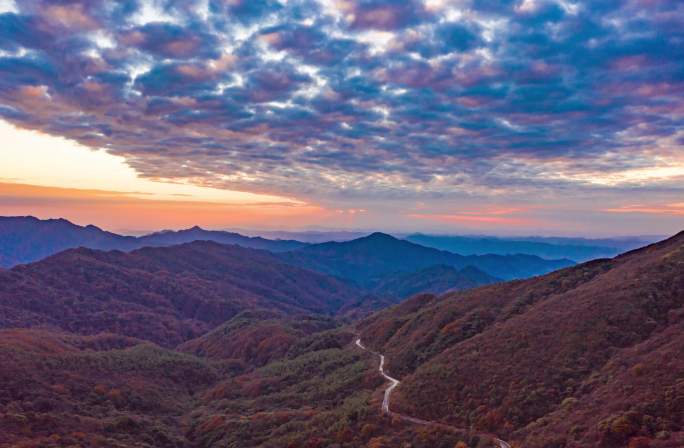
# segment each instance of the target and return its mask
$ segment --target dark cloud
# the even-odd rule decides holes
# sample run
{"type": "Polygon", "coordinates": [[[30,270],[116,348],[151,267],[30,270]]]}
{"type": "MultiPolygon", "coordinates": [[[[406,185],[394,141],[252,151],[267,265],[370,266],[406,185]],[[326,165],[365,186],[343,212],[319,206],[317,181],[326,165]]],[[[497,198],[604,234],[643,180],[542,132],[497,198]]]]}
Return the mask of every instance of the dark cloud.
{"type": "Polygon", "coordinates": [[[418,53],[424,58],[432,58],[448,54],[454,52],[467,52],[475,49],[484,43],[481,34],[482,30],[477,24],[470,21],[456,21],[458,22],[446,21],[421,30],[418,32],[412,31],[404,35],[400,45],[394,50],[399,55],[414,52],[418,53]]]}
{"type": "MultiPolygon", "coordinates": [[[[80,1],[16,1],[19,11],[0,13],[0,117],[17,125],[71,138],[122,155],[140,174],[245,190],[322,196],[437,197],[458,193],[479,194],[510,188],[550,189],[554,186],[585,185],[595,167],[607,172],[655,166],[664,159],[681,161],[684,119],[684,6],[679,2],[645,0],[559,2],[555,0],[487,1],[442,2],[363,0],[320,2],[316,0],[210,0],[205,3],[174,0],[80,1]]],[[[671,188],[661,179],[658,188],[671,188]]]]}
{"type": "Polygon", "coordinates": [[[352,39],[329,38],[324,31],[313,26],[287,25],[281,25],[276,27],[267,28],[261,32],[260,38],[266,41],[272,49],[286,51],[311,64],[329,66],[343,63],[348,55],[354,51],[359,51],[362,47],[352,39]]]}
{"type": "Polygon", "coordinates": [[[131,28],[124,31],[119,38],[123,46],[134,47],[161,57],[177,59],[190,58],[215,58],[218,54],[218,42],[214,36],[198,30],[199,24],[194,27],[182,26],[166,23],[151,23],[144,26],[131,28]]]}
{"type": "Polygon", "coordinates": [[[343,11],[351,16],[351,25],[353,28],[366,29],[371,29],[392,30],[404,28],[418,23],[425,19],[427,15],[423,3],[417,0],[403,0],[399,1],[389,0],[352,0],[350,1],[342,1],[343,7],[343,11]]]}
{"type": "Polygon", "coordinates": [[[192,64],[166,63],[158,65],[136,78],[134,87],[144,95],[153,97],[158,96],[192,96],[196,94],[212,90],[215,86],[214,80],[211,77],[210,73],[206,72],[203,67],[199,67],[192,64]]]}
{"type": "Polygon", "coordinates": [[[22,16],[12,13],[0,14],[0,48],[4,50],[15,51],[21,47],[30,48],[37,47],[45,36],[41,36],[40,32],[35,25],[35,20],[26,16],[22,16]]]}
{"type": "MultiPolygon", "coordinates": [[[[59,74],[56,68],[48,60],[43,57],[15,57],[0,57],[0,90],[6,95],[11,95],[21,88],[56,84],[56,79],[59,74]]],[[[21,107],[21,103],[16,106],[21,107]]]]}
{"type": "Polygon", "coordinates": [[[281,7],[280,3],[276,1],[266,0],[209,0],[210,11],[215,14],[228,14],[231,19],[235,19],[241,22],[252,22],[266,15],[279,11],[281,7]]]}
{"type": "Polygon", "coordinates": [[[482,42],[479,35],[478,27],[473,24],[455,23],[447,23],[438,27],[435,33],[437,41],[442,42],[448,53],[449,50],[466,51],[472,49],[482,42]]]}

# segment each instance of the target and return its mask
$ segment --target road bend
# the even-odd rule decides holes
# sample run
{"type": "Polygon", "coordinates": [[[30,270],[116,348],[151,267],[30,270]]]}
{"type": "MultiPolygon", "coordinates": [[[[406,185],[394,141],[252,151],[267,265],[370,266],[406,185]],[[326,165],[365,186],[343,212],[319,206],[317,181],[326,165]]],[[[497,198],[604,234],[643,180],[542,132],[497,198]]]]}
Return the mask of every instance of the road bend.
{"type": "MultiPolygon", "coordinates": [[[[458,428],[440,423],[421,419],[402,414],[397,413],[390,411],[390,403],[391,395],[394,390],[400,383],[400,381],[387,374],[384,369],[385,363],[385,355],[375,352],[369,349],[362,343],[360,338],[357,338],[355,344],[361,349],[379,357],[380,359],[378,370],[381,376],[385,378],[390,384],[385,390],[381,409],[384,414],[391,415],[412,423],[417,424],[438,427],[445,429],[463,433],[468,431],[463,428],[458,428]]],[[[510,444],[503,440],[492,436],[491,434],[482,434],[493,438],[494,442],[501,448],[511,448],[510,444]]]]}

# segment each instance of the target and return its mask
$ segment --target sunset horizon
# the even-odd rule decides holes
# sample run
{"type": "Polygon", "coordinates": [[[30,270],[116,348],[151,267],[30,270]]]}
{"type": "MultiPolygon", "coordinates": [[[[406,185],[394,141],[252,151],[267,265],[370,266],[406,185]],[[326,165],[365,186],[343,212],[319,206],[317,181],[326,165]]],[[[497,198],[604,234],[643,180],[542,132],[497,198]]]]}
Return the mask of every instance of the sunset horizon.
{"type": "Polygon", "coordinates": [[[0,171],[0,216],[34,216],[44,219],[64,218],[80,225],[95,225],[117,233],[140,234],[167,229],[177,230],[197,226],[220,230],[305,230],[335,230],[366,231],[383,230],[402,233],[421,232],[460,235],[594,237],[657,235],[674,234],[684,228],[684,202],[668,202],[661,199],[655,202],[619,201],[605,207],[568,209],[568,205],[553,207],[528,201],[510,205],[482,197],[461,206],[452,205],[443,213],[419,201],[407,210],[405,200],[387,200],[378,210],[367,202],[347,201],[340,203],[258,192],[229,190],[188,182],[175,182],[143,177],[127,164],[125,158],[108,154],[104,149],[91,149],[70,140],[21,129],[0,121],[0,135],[9,142],[0,171]],[[563,215],[573,217],[569,222],[563,215]]]}

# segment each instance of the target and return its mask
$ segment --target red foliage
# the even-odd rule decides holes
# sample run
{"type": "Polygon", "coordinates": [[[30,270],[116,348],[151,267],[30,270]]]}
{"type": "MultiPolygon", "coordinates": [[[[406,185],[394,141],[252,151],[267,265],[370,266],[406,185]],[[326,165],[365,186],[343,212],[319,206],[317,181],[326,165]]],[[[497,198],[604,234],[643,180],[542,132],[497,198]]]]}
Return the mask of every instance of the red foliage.
{"type": "Polygon", "coordinates": [[[48,325],[85,335],[107,332],[153,341],[163,346],[171,347],[204,333],[246,309],[264,308],[288,314],[311,313],[331,313],[359,295],[356,290],[333,278],[285,264],[267,252],[207,242],[196,242],[167,248],[147,248],[128,253],[77,249],[64,252],[39,262],[0,272],[0,300],[3,310],[0,320],[0,328],[48,325]]]}
{"type": "Polygon", "coordinates": [[[371,317],[359,324],[365,342],[386,355],[390,373],[403,379],[395,398],[395,407],[411,415],[467,426],[471,425],[522,441],[525,447],[625,446],[633,436],[655,439],[656,434],[674,434],[684,430],[684,330],[684,232],[674,238],[609,260],[599,260],[528,280],[505,283],[439,297],[419,296],[371,317]]]}

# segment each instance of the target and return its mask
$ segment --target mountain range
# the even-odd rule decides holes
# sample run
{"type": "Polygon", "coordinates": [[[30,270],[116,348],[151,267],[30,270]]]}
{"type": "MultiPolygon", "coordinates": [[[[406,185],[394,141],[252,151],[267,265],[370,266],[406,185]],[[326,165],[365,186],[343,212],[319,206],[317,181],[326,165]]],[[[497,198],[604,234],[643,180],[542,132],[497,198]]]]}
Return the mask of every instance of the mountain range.
{"type": "MultiPolygon", "coordinates": [[[[477,286],[503,279],[522,278],[545,273],[572,264],[571,260],[546,260],[539,257],[519,254],[502,256],[496,255],[465,256],[425,247],[381,233],[376,233],[349,241],[308,244],[293,240],[271,240],[259,237],[249,237],[230,232],[205,230],[198,227],[176,231],[164,231],[138,237],[124,236],[105,231],[91,225],[83,227],[62,219],[42,220],[32,217],[0,217],[0,268],[37,261],[66,249],[82,247],[92,249],[130,251],[146,247],[165,247],[198,241],[207,241],[272,252],[285,263],[336,277],[368,292],[387,294],[389,290],[382,290],[381,283],[390,284],[394,275],[409,288],[405,291],[396,291],[400,298],[421,287],[410,289],[405,275],[441,265],[464,271],[459,276],[449,275],[433,282],[429,290],[435,292],[477,286]]],[[[428,281],[422,276],[413,278],[418,284],[428,281]]]]}
{"type": "Polygon", "coordinates": [[[138,237],[120,235],[106,231],[92,225],[80,226],[63,219],[54,219],[42,220],[30,217],[0,217],[0,267],[8,268],[18,264],[33,262],[67,249],[82,247],[105,250],[120,250],[127,251],[150,246],[171,246],[201,240],[213,241],[224,244],[233,244],[249,248],[268,250],[274,252],[292,250],[307,244],[291,240],[271,240],[259,237],[249,237],[230,232],[205,230],[198,227],[176,231],[167,230],[138,237]]]}
{"type": "Polygon", "coordinates": [[[309,245],[294,251],[279,253],[277,257],[289,263],[352,281],[364,287],[373,287],[385,277],[391,274],[414,272],[437,265],[444,265],[459,269],[472,267],[499,279],[512,279],[544,274],[554,270],[574,264],[571,260],[546,260],[539,257],[521,254],[511,255],[480,255],[464,256],[423,246],[393,237],[383,233],[376,232],[368,236],[345,242],[331,242],[309,245]]]}
{"type": "Polygon", "coordinates": [[[562,258],[567,258],[577,262],[588,261],[592,259],[613,257],[623,252],[634,249],[659,240],[663,237],[631,237],[594,239],[547,237],[507,237],[475,236],[458,236],[415,234],[405,236],[406,240],[422,245],[465,255],[478,255],[491,254],[506,255],[522,253],[549,259],[562,258]]]}
{"type": "MultiPolygon", "coordinates": [[[[684,445],[684,234],[618,256],[579,264],[519,255],[461,256],[378,233],[347,242],[312,244],[276,252],[208,241],[194,241],[172,246],[119,249],[74,248],[0,271],[0,447],[60,447],[65,446],[210,448],[218,446],[261,447],[336,447],[489,448],[501,445],[494,435],[513,448],[676,448],[684,445]],[[378,373],[379,361],[398,384],[391,396],[392,419],[380,412],[387,383],[378,373]],[[359,337],[373,354],[354,344],[359,337]]],[[[14,246],[35,249],[29,243],[14,246]]]]}
{"type": "MultiPolygon", "coordinates": [[[[498,255],[527,254],[549,259],[570,259],[576,262],[588,261],[592,259],[613,257],[620,253],[647,245],[665,238],[665,236],[632,236],[601,238],[527,236],[456,235],[427,234],[419,233],[392,233],[393,236],[425,246],[465,255],[478,255],[493,254],[498,255]]],[[[243,233],[257,235],[272,239],[292,239],[308,243],[322,243],[331,241],[344,242],[365,236],[373,232],[322,230],[298,231],[278,231],[245,229],[243,233]]]]}

